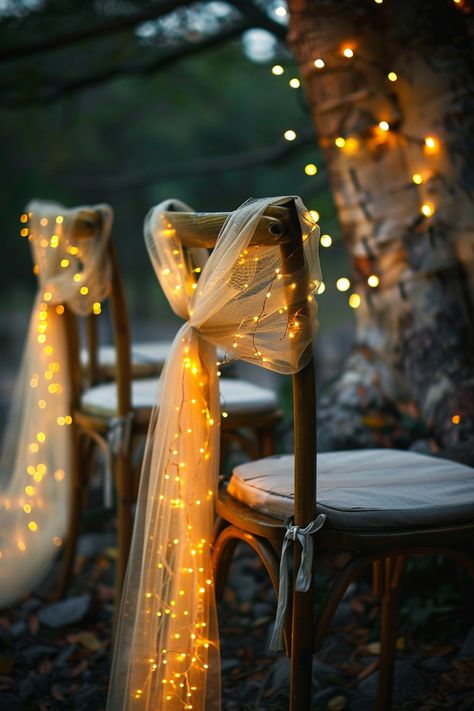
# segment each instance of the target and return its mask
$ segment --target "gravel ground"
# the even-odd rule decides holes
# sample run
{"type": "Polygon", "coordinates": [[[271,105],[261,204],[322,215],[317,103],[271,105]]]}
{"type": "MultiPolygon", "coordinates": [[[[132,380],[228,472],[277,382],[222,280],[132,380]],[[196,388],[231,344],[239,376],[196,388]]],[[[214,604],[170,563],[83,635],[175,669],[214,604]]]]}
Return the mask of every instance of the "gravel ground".
{"type": "MultiPolygon", "coordinates": [[[[66,600],[51,604],[39,596],[30,597],[21,604],[0,614],[0,707],[1,711],[70,709],[91,711],[105,708],[113,601],[114,539],[111,529],[98,533],[86,533],[81,539],[74,582],[66,600]]],[[[267,652],[275,606],[274,596],[264,573],[254,556],[243,546],[237,550],[228,586],[220,608],[223,686],[223,711],[283,711],[288,708],[289,661],[282,655],[267,652]]],[[[474,616],[472,590],[461,575],[464,592],[455,602],[432,610],[431,623],[420,629],[406,616],[402,616],[398,646],[393,708],[420,711],[474,710],[474,616]]],[[[313,709],[319,711],[368,711],[372,710],[377,678],[379,644],[377,628],[378,602],[371,594],[368,578],[352,585],[338,609],[332,629],[313,665],[313,709]]],[[[318,584],[324,588],[330,573],[340,562],[336,560],[322,560],[318,584]]]]}

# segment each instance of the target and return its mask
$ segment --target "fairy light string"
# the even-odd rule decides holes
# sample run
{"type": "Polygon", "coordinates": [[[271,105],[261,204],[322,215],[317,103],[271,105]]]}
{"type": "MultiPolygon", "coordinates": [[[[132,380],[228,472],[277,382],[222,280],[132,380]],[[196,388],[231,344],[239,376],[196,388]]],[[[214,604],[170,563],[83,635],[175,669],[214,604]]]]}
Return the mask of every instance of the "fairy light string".
{"type": "MultiPolygon", "coordinates": [[[[397,141],[419,148],[419,158],[417,170],[407,177],[406,188],[414,188],[419,190],[418,217],[425,222],[427,227],[437,217],[440,210],[454,200],[453,196],[445,195],[441,204],[440,196],[433,197],[436,192],[436,184],[440,179],[438,164],[444,150],[443,141],[433,133],[422,136],[411,135],[401,129],[399,120],[391,120],[387,114],[375,119],[371,130],[365,130],[360,134],[338,132],[330,136],[326,136],[321,140],[332,141],[336,149],[344,152],[348,155],[356,154],[364,145],[370,150],[375,146],[397,141]]],[[[301,68],[304,75],[339,70],[347,61],[375,66],[386,80],[388,96],[390,92],[389,86],[403,80],[403,75],[386,65],[376,65],[360,52],[356,42],[346,41],[334,46],[332,52],[328,52],[323,56],[316,56],[301,68]]],[[[359,308],[364,297],[368,298],[372,289],[383,288],[379,274],[356,276],[354,287],[356,290],[349,293],[347,304],[354,309],[359,308]]],[[[361,91],[357,91],[343,98],[345,105],[361,100],[361,91]]],[[[304,166],[304,173],[310,177],[315,176],[319,170],[313,162],[304,166]]],[[[273,65],[272,72],[277,78],[285,75],[287,68],[281,64],[273,65]]],[[[338,291],[346,291],[346,287],[340,290],[339,283],[346,285],[348,278],[342,275],[335,280],[335,286],[338,291]]],[[[334,243],[331,235],[322,235],[321,246],[329,247],[334,243]]],[[[284,134],[285,140],[293,140],[298,132],[289,127],[284,134]]],[[[459,9],[465,6],[463,0],[453,0],[453,4],[459,9]]],[[[330,99],[326,101],[328,110],[333,107],[334,101],[330,99]]],[[[324,101],[317,106],[319,111],[325,111],[324,101]]],[[[322,284],[318,294],[323,294],[327,286],[322,284]]],[[[347,208],[356,207],[357,203],[351,204],[347,201],[347,208]]],[[[374,0],[375,4],[382,5],[382,0],[374,0]]],[[[301,81],[298,86],[291,86],[298,89],[303,86],[301,81]]],[[[383,186],[381,186],[379,196],[383,194],[383,186]]]]}
{"type": "Polygon", "coordinates": [[[29,330],[16,385],[2,450],[0,468],[4,485],[0,493],[0,605],[5,605],[32,591],[45,575],[63,541],[68,524],[72,463],[71,428],[73,424],[68,354],[66,348],[65,304],[78,315],[100,311],[100,302],[108,293],[110,272],[105,255],[111,221],[111,210],[105,206],[68,210],[57,204],[33,201],[20,218],[20,237],[29,239],[34,263],[33,272],[38,277],[39,287],[32,312],[29,330]],[[101,224],[87,234],[78,231],[76,219],[81,215],[89,217],[95,216],[101,224]]]}
{"type": "Polygon", "coordinates": [[[161,379],[160,408],[149,434],[137,507],[136,522],[118,627],[108,701],[108,709],[132,709],[207,710],[220,708],[218,633],[210,552],[215,493],[219,471],[220,413],[216,347],[223,349],[227,359],[240,358],[279,372],[290,373],[303,366],[309,356],[307,346],[314,336],[316,325],[316,305],[313,296],[319,286],[318,227],[300,200],[288,197],[251,201],[229,215],[210,257],[205,250],[184,249],[173,225],[171,210],[191,211],[179,201],[166,201],[152,211],[146,221],[145,236],[152,263],[172,308],[185,322],[176,336],[161,379]],[[251,245],[255,228],[267,207],[295,202],[302,233],[305,268],[300,274],[285,274],[279,245],[251,245]],[[303,279],[306,309],[298,303],[287,305],[287,291],[293,292],[294,279],[303,279]]]}

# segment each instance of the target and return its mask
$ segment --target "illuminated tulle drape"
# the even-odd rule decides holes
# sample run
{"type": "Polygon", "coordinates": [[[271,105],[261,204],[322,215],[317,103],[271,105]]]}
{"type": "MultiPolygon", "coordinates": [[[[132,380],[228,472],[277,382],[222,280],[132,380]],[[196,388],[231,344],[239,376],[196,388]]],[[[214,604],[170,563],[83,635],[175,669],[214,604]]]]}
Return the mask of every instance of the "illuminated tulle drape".
{"type": "Polygon", "coordinates": [[[293,373],[305,364],[316,327],[316,305],[313,296],[320,283],[317,227],[299,199],[295,199],[304,239],[305,269],[290,278],[284,271],[278,246],[249,246],[256,226],[267,206],[287,202],[289,198],[275,198],[248,202],[230,215],[208,260],[205,250],[182,250],[178,236],[163,211],[190,209],[175,201],[162,203],[148,215],[145,226],[145,239],[157,276],[175,312],[186,321],[177,334],[163,372],[159,414],[152,419],[141,480],[133,539],[117,633],[108,703],[109,711],[128,709],[181,711],[185,709],[208,711],[220,708],[220,681],[218,635],[210,555],[210,541],[219,462],[220,409],[215,346],[223,347],[229,358],[240,358],[282,373],[293,373]],[[295,309],[287,308],[287,298],[305,272],[309,274],[308,289],[295,309]]]}
{"type": "Polygon", "coordinates": [[[34,589],[44,576],[60,547],[66,529],[69,511],[71,464],[71,431],[70,392],[66,349],[64,303],[78,315],[100,311],[100,301],[108,294],[110,283],[110,268],[105,256],[112,218],[110,207],[97,206],[99,226],[86,233],[77,229],[76,219],[82,209],[66,209],[54,203],[36,201],[28,204],[21,233],[29,238],[39,286],[33,309],[2,448],[0,465],[0,607],[6,606],[34,589]]]}

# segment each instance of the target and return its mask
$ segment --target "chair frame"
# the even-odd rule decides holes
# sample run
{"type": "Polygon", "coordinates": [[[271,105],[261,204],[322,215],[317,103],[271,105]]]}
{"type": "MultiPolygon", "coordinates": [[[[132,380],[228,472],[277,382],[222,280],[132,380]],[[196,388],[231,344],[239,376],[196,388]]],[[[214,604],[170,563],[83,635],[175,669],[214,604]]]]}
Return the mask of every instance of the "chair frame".
{"type": "MultiPolygon", "coordinates": [[[[397,530],[359,531],[331,529],[330,522],[315,535],[316,550],[349,551],[352,556],[336,577],[316,620],[314,620],[314,577],[308,592],[292,592],[291,613],[287,615],[285,630],[286,648],[291,660],[290,687],[290,711],[310,711],[311,704],[312,654],[319,650],[341,599],[348,586],[366,566],[373,565],[374,591],[382,597],[380,632],[381,640],[380,673],[376,704],[376,711],[383,711],[391,708],[399,587],[406,559],[409,555],[435,553],[447,555],[465,566],[474,575],[473,522],[448,526],[397,530]]],[[[278,594],[279,562],[286,525],[282,520],[259,513],[230,496],[222,487],[216,502],[216,519],[214,535],[213,564],[217,598],[221,598],[236,545],[243,541],[255,551],[269,574],[276,594],[278,594]]],[[[316,434],[316,385],[314,360],[312,356],[307,365],[292,376],[294,420],[294,524],[304,528],[316,518],[317,447],[316,434]]],[[[304,267],[302,237],[294,201],[286,207],[271,208],[262,219],[252,243],[280,245],[284,270],[291,273],[304,267]],[[271,219],[278,219],[279,225],[274,224],[269,233],[268,226],[271,219]]],[[[222,216],[206,214],[197,215],[181,214],[179,233],[187,246],[213,246],[213,240],[203,226],[222,216]]],[[[300,281],[296,290],[289,293],[289,301],[304,304],[308,285],[300,281]]],[[[299,570],[300,546],[294,544],[294,571],[299,570]]]]}
{"type": "MultiPolygon", "coordinates": [[[[99,365],[98,315],[85,316],[85,331],[88,360],[85,366],[81,363],[79,318],[64,304],[64,312],[69,379],[72,385],[70,407],[73,417],[71,430],[72,472],[70,492],[70,513],[59,583],[56,593],[58,597],[64,594],[71,580],[83,507],[92,468],[95,445],[107,452],[109,447],[107,439],[112,417],[88,414],[81,407],[81,397],[84,391],[84,379],[90,387],[105,380],[99,365]]],[[[124,287],[114,241],[109,239],[106,256],[111,266],[110,312],[113,342],[116,350],[115,377],[114,381],[117,389],[117,409],[112,418],[122,419],[132,416],[131,429],[127,444],[114,456],[113,467],[116,492],[117,522],[117,545],[116,602],[119,602],[127,564],[133,526],[132,507],[138,493],[139,471],[134,472],[132,464],[133,438],[147,433],[149,423],[140,423],[133,415],[132,390],[131,335],[124,287]]],[[[222,423],[223,437],[237,440],[251,456],[266,456],[272,453],[275,428],[282,418],[282,411],[274,410],[264,414],[232,414],[222,423]],[[255,434],[255,441],[243,435],[242,428],[255,434]]],[[[101,226],[101,213],[94,210],[81,210],[73,227],[76,237],[89,236],[101,226]]],[[[225,215],[207,225],[205,232],[215,242],[225,215]]],[[[179,213],[173,213],[173,220],[179,220],[179,213]]]]}

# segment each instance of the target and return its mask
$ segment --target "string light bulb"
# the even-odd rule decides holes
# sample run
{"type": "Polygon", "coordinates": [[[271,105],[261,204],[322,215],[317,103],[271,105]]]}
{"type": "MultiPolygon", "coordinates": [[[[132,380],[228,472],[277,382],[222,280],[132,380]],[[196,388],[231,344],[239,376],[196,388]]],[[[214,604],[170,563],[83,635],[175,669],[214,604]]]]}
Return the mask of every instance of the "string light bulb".
{"type": "Polygon", "coordinates": [[[434,209],[432,204],[430,203],[425,203],[421,206],[420,210],[423,216],[427,217],[431,217],[434,213],[434,209]]]}
{"type": "Polygon", "coordinates": [[[435,153],[438,151],[439,147],[439,141],[433,136],[427,136],[424,140],[425,151],[428,153],[435,153]]]}
{"type": "Polygon", "coordinates": [[[351,58],[354,56],[354,52],[352,48],[348,46],[346,47],[344,47],[342,51],[343,56],[350,59],[351,58]]]}
{"type": "Polygon", "coordinates": [[[320,239],[320,243],[322,247],[329,248],[332,244],[332,237],[328,234],[323,234],[320,239]]]}
{"type": "Polygon", "coordinates": [[[300,86],[300,80],[297,78],[291,78],[289,82],[289,86],[294,89],[298,89],[300,86]]]}
{"type": "Polygon", "coordinates": [[[412,182],[418,185],[422,183],[423,182],[423,178],[421,174],[417,173],[416,173],[412,175],[412,182]]]}
{"type": "Polygon", "coordinates": [[[282,75],[284,72],[285,71],[283,66],[277,64],[272,67],[271,71],[273,75],[278,76],[282,75]]]}
{"type": "Polygon", "coordinates": [[[344,138],[340,136],[335,139],[335,144],[338,148],[342,148],[344,147],[346,142],[344,138]]]}
{"type": "Polygon", "coordinates": [[[314,65],[317,69],[321,69],[324,68],[325,64],[324,60],[320,58],[318,58],[314,60],[314,65]]]}
{"type": "Polygon", "coordinates": [[[296,138],[296,132],[293,130],[289,129],[284,132],[284,138],[288,141],[294,141],[296,138]]]}
{"type": "Polygon", "coordinates": [[[368,277],[367,282],[370,287],[374,288],[378,286],[380,282],[378,275],[373,274],[368,277]]]}
{"type": "Polygon", "coordinates": [[[390,130],[390,126],[388,122],[384,120],[381,120],[378,125],[381,130],[385,132],[387,132],[390,130]]]}
{"type": "Polygon", "coordinates": [[[360,295],[356,293],[352,293],[349,298],[348,301],[350,307],[354,309],[360,308],[359,307],[361,303],[361,299],[360,295]]]}
{"type": "Polygon", "coordinates": [[[395,71],[390,71],[387,76],[390,82],[396,82],[398,78],[398,77],[395,71]]]}
{"type": "Polygon", "coordinates": [[[341,277],[337,279],[336,283],[336,287],[339,291],[344,292],[345,292],[349,289],[351,284],[350,280],[346,277],[341,277]]]}
{"type": "Polygon", "coordinates": [[[305,166],[304,170],[305,174],[309,176],[315,176],[318,170],[316,165],[312,163],[310,163],[305,166]]]}

